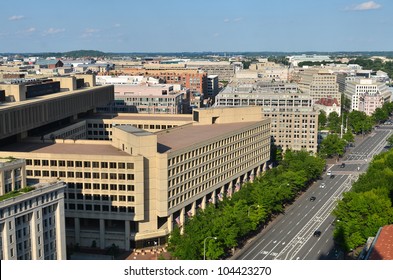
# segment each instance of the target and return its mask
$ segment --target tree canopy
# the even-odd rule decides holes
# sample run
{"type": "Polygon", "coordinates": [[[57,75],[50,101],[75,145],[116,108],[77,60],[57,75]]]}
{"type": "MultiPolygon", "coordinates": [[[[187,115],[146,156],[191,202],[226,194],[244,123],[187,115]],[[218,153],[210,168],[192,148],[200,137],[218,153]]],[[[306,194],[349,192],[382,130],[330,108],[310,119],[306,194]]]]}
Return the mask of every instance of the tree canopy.
{"type": "Polygon", "coordinates": [[[256,177],[254,181],[245,183],[240,190],[234,193],[231,198],[227,197],[216,205],[210,204],[203,210],[199,209],[196,215],[189,217],[183,227],[183,234],[180,234],[180,229],[176,227],[171,234],[169,240],[169,250],[174,258],[187,260],[196,259],[202,259],[204,254],[204,245],[206,245],[206,259],[218,259],[227,255],[231,248],[236,247],[247,236],[261,226],[267,223],[273,215],[280,213],[284,210],[285,204],[294,200],[297,194],[308,187],[309,183],[320,176],[325,166],[325,162],[322,158],[311,156],[307,151],[287,151],[279,166],[265,172],[262,176],[256,177]],[[206,237],[217,237],[216,239],[206,237]]]}

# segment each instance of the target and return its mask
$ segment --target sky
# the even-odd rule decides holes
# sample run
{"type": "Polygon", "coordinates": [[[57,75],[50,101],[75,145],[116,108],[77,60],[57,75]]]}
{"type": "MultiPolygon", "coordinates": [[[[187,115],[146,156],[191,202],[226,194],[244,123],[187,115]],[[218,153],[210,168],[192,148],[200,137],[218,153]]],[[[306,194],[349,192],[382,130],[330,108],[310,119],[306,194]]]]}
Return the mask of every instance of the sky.
{"type": "Polygon", "coordinates": [[[393,0],[366,1],[362,0],[183,0],[114,0],[110,1],[96,0],[71,0],[63,1],[43,0],[37,1],[19,0],[2,2],[0,16],[0,52],[63,52],[75,50],[97,50],[105,52],[235,52],[258,51],[294,52],[311,51],[326,52],[343,51],[393,51],[393,0]]]}

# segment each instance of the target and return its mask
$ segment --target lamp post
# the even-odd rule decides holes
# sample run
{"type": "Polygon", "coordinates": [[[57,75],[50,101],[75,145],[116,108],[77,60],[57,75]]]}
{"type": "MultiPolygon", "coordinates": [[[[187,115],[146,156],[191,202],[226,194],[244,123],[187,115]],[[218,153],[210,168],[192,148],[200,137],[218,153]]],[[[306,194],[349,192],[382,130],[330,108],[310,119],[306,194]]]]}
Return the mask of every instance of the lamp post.
{"type": "Polygon", "coordinates": [[[252,207],[256,206],[254,207],[258,208],[261,206],[259,205],[251,205],[250,207],[249,205],[248,212],[248,216],[249,218],[250,212],[251,207],[252,207]]]}
{"type": "Polygon", "coordinates": [[[218,238],[216,237],[209,236],[205,238],[204,241],[204,256],[203,260],[207,259],[206,258],[206,240],[210,238],[215,240],[218,238]]]}

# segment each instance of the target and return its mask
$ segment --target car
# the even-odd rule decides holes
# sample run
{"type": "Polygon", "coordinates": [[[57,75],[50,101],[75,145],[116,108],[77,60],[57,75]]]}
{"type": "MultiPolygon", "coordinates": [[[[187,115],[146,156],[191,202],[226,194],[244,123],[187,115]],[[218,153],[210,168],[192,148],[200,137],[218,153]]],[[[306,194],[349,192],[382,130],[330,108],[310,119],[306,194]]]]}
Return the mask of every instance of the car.
{"type": "Polygon", "coordinates": [[[342,163],[340,166],[340,168],[345,168],[346,165],[344,164],[346,163],[342,163]]]}
{"type": "Polygon", "coordinates": [[[330,172],[329,170],[327,173],[327,176],[331,176],[332,174],[331,170],[330,172]]]}
{"type": "Polygon", "coordinates": [[[313,234],[314,237],[320,237],[321,233],[321,231],[320,230],[316,230],[313,234]]]}
{"type": "Polygon", "coordinates": [[[321,183],[320,188],[324,188],[325,187],[325,183],[321,183]]]}
{"type": "Polygon", "coordinates": [[[314,197],[313,195],[311,198],[310,196],[310,201],[315,201],[316,199],[315,195],[314,197]]]}
{"type": "Polygon", "coordinates": [[[331,174],[333,175],[330,175],[331,180],[332,179],[335,178],[335,175],[331,174]]]}

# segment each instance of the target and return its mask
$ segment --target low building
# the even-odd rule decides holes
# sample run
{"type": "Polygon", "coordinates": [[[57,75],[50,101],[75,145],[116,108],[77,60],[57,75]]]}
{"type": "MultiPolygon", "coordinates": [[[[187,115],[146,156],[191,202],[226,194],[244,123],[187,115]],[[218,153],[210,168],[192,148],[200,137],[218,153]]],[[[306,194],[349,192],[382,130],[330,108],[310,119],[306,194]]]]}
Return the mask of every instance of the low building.
{"type": "Polygon", "coordinates": [[[314,103],[314,107],[319,111],[323,110],[326,114],[328,116],[331,114],[329,113],[336,112],[340,117],[341,113],[341,107],[339,101],[335,98],[321,98],[314,103]]]}
{"type": "Polygon", "coordinates": [[[372,260],[393,260],[393,225],[387,225],[382,227],[381,227],[377,233],[377,234],[365,258],[365,259],[372,260]]]}

